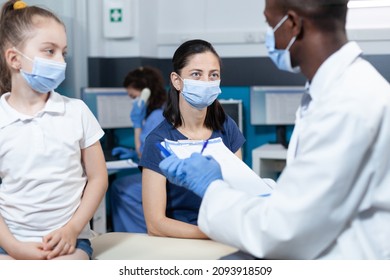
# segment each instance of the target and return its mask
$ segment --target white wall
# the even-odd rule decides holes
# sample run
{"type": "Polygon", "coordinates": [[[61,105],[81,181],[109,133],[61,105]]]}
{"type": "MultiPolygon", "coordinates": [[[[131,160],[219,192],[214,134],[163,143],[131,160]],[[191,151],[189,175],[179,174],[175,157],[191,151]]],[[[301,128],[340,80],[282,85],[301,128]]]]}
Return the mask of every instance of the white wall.
{"type": "Polygon", "coordinates": [[[347,21],[347,27],[349,39],[358,41],[363,50],[367,54],[390,54],[390,7],[378,7],[376,8],[359,8],[349,9],[347,21]]]}
{"type": "Polygon", "coordinates": [[[167,1],[159,1],[159,14],[158,41],[159,57],[171,57],[177,46],[188,39],[201,38],[209,41],[213,43],[220,55],[224,57],[228,57],[257,56],[266,54],[265,49],[261,44],[264,40],[264,36],[266,28],[265,19],[263,15],[264,5],[264,1],[254,0],[246,0],[245,2],[234,0],[209,0],[193,1],[169,0],[167,1]]]}
{"type": "MultiPolygon", "coordinates": [[[[89,36],[91,44],[89,51],[89,56],[108,57],[136,57],[141,56],[165,58],[169,58],[180,43],[191,38],[202,38],[212,42],[222,57],[242,57],[267,56],[266,50],[263,43],[266,26],[263,10],[265,1],[253,0],[238,1],[234,0],[199,0],[195,1],[175,0],[132,0],[134,7],[134,22],[135,32],[133,38],[116,40],[103,38],[102,31],[101,12],[103,0],[88,0],[89,9],[89,36]]],[[[358,40],[366,54],[390,54],[390,8],[379,8],[351,9],[348,14],[348,31],[350,39],[358,40]]]]}
{"type": "MultiPolygon", "coordinates": [[[[190,38],[202,38],[212,42],[222,57],[254,57],[267,55],[263,42],[266,25],[263,14],[264,0],[199,0],[195,1],[181,0],[132,0],[131,21],[133,25],[134,34],[133,38],[117,39],[108,39],[103,36],[103,0],[27,0],[29,5],[38,4],[48,7],[58,14],[64,21],[67,27],[69,47],[67,79],[65,83],[68,95],[79,96],[79,89],[87,84],[87,57],[147,57],[170,58],[179,44],[190,38]]],[[[390,54],[390,7],[382,8],[350,9],[348,16],[348,31],[350,39],[358,41],[366,54],[390,54]]],[[[6,1],[0,0],[1,5],[6,1]]]]}
{"type": "Polygon", "coordinates": [[[265,29],[263,13],[264,1],[254,0],[246,0],[245,6],[234,0],[200,0],[194,1],[172,0],[132,0],[133,11],[134,37],[130,39],[105,39],[102,31],[103,27],[102,18],[103,1],[88,0],[88,18],[89,32],[88,36],[90,44],[89,55],[93,57],[136,57],[140,56],[153,57],[171,57],[174,51],[180,43],[191,38],[202,38],[210,41],[215,45],[222,56],[248,56],[259,55],[261,48],[259,44],[263,39],[263,34],[265,29]]]}

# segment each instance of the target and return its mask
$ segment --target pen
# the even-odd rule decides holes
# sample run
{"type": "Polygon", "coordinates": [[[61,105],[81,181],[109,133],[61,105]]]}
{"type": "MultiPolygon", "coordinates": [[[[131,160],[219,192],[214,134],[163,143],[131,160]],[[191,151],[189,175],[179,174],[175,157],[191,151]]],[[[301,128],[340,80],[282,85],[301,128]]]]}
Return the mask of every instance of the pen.
{"type": "Polygon", "coordinates": [[[157,148],[161,151],[161,155],[162,154],[164,158],[168,157],[172,154],[160,143],[156,143],[157,148]]]}
{"type": "Polygon", "coordinates": [[[201,153],[202,154],[205,149],[206,148],[208,144],[208,140],[204,141],[200,154],[201,153]]]}
{"type": "Polygon", "coordinates": [[[267,193],[259,195],[261,197],[267,197],[271,195],[270,193],[267,193]]]}

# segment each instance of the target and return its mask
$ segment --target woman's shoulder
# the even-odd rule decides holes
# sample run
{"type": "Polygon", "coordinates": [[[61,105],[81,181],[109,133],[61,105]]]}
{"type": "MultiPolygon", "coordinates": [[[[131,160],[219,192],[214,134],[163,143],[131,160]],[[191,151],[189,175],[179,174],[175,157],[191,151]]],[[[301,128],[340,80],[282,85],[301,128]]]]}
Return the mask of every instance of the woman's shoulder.
{"type": "Polygon", "coordinates": [[[235,152],[244,144],[246,140],[244,136],[239,128],[235,122],[230,116],[226,115],[227,116],[225,121],[223,125],[223,132],[221,132],[221,136],[226,146],[232,150],[234,152],[235,152]]]}
{"type": "Polygon", "coordinates": [[[237,130],[239,130],[239,128],[235,121],[227,114],[226,113],[226,117],[224,122],[223,125],[225,131],[228,131],[232,129],[237,130]]]}

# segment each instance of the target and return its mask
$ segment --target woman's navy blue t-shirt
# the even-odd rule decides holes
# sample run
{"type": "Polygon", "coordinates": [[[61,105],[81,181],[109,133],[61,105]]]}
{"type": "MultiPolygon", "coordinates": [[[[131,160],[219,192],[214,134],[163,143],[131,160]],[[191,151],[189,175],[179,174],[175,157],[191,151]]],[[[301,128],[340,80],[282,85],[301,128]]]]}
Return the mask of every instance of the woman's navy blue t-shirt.
{"type": "MultiPolygon", "coordinates": [[[[170,218],[192,224],[197,225],[198,214],[201,202],[201,198],[192,192],[182,187],[173,184],[167,181],[166,189],[167,193],[167,199],[166,216],[170,218]]],[[[142,155],[139,165],[142,168],[147,168],[163,175],[159,167],[159,163],[163,160],[160,150],[156,147],[156,143],[160,143],[166,139],[175,141],[180,140],[185,140],[189,139],[182,134],[170,123],[165,118],[146,138],[142,155]]],[[[229,117],[227,117],[223,125],[223,131],[213,131],[210,139],[221,137],[224,145],[234,153],[240,149],[244,143],[245,139],[235,122],[229,117]]]]}

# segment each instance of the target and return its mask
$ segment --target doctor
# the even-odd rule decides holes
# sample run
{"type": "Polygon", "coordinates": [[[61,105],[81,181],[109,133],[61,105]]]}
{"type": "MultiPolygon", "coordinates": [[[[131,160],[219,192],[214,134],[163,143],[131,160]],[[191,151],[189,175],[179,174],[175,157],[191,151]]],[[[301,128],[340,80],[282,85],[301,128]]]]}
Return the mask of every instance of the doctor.
{"type": "Polygon", "coordinates": [[[169,180],[174,180],[203,198],[198,221],[200,229],[211,238],[237,247],[259,258],[282,259],[390,259],[390,158],[389,154],[390,132],[390,85],[370,64],[361,57],[362,51],[356,43],[347,41],[345,26],[348,0],[306,0],[304,5],[301,0],[266,0],[265,16],[270,27],[266,42],[270,57],[280,69],[295,72],[301,71],[308,79],[308,92],[297,112],[297,120],[288,153],[289,157],[288,164],[278,180],[272,195],[268,197],[256,197],[232,188],[223,180],[218,163],[212,159],[194,153],[189,159],[181,160],[172,155],[161,162],[160,167],[169,180]]]}

